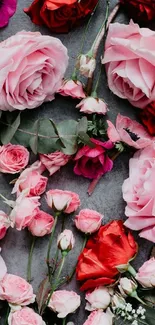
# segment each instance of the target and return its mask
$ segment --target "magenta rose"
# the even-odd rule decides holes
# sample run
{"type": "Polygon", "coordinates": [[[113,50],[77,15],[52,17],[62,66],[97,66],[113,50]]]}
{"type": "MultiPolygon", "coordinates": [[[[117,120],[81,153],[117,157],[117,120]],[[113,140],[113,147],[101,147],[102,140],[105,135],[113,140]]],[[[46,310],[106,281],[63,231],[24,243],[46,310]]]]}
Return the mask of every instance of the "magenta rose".
{"type": "Polygon", "coordinates": [[[68,214],[69,213],[71,213],[77,210],[77,209],[80,205],[80,200],[78,194],[75,193],[70,191],[64,191],[56,189],[54,190],[49,190],[46,194],[46,200],[49,207],[54,209],[57,211],[62,211],[68,214]]]}
{"type": "Polygon", "coordinates": [[[2,211],[0,211],[0,239],[2,239],[6,234],[7,230],[10,226],[10,220],[7,214],[2,211]]]}
{"type": "Polygon", "coordinates": [[[143,264],[139,269],[137,274],[136,275],[136,279],[142,286],[146,288],[150,288],[155,287],[155,258],[151,258],[143,264]]]}
{"type": "Polygon", "coordinates": [[[24,147],[20,145],[16,145],[8,144],[0,147],[0,172],[5,173],[14,174],[18,173],[23,169],[25,168],[28,163],[29,159],[29,154],[28,150],[24,147]]]}
{"type": "Polygon", "coordinates": [[[35,301],[35,295],[34,295],[32,286],[24,279],[18,276],[10,274],[6,274],[2,280],[0,282],[0,300],[5,300],[9,303],[18,305],[23,306],[29,305],[35,301]]]}
{"type": "Polygon", "coordinates": [[[113,144],[110,140],[106,142],[98,141],[100,140],[91,139],[91,141],[95,144],[94,148],[91,148],[87,145],[83,146],[77,153],[74,159],[76,162],[74,169],[74,173],[78,175],[81,175],[87,178],[94,179],[95,179],[103,175],[107,172],[111,170],[113,166],[113,164],[112,160],[108,157],[107,152],[108,149],[112,149],[113,148],[113,144]]]}
{"type": "Polygon", "coordinates": [[[76,98],[81,99],[86,97],[86,96],[83,89],[83,84],[79,81],[77,80],[75,81],[71,79],[69,80],[64,80],[61,86],[58,91],[59,94],[63,96],[69,96],[73,98],[76,98]]]}
{"type": "Polygon", "coordinates": [[[17,193],[17,197],[22,191],[27,190],[27,196],[39,196],[45,192],[48,180],[48,178],[41,175],[41,174],[45,169],[41,162],[37,161],[35,163],[28,168],[23,171],[17,180],[14,187],[12,191],[12,194],[17,193]]]}
{"type": "Polygon", "coordinates": [[[35,313],[34,310],[28,307],[25,307],[21,309],[14,312],[10,312],[8,319],[8,325],[46,325],[42,318],[39,314],[35,313]]]}
{"type": "Polygon", "coordinates": [[[33,218],[30,222],[28,226],[28,230],[32,233],[33,236],[41,237],[51,233],[54,222],[54,217],[45,212],[41,210],[37,209],[36,212],[36,213],[33,217],[33,218]]]}
{"type": "Polygon", "coordinates": [[[105,48],[105,52],[103,62],[106,66],[109,88],[113,93],[121,98],[130,100],[129,101],[132,105],[140,108],[144,108],[150,103],[155,101],[155,53],[153,45],[155,41],[155,32],[147,28],[141,28],[136,24],[131,21],[129,25],[127,25],[116,23],[110,25],[105,48]]]}
{"type": "Polygon", "coordinates": [[[58,290],[53,293],[49,302],[48,307],[52,309],[54,312],[58,313],[57,317],[60,318],[64,318],[69,314],[75,312],[78,307],[80,306],[81,300],[79,295],[78,295],[73,291],[62,290],[58,290]]]}
{"type": "Polygon", "coordinates": [[[93,233],[99,229],[101,225],[103,217],[101,214],[94,210],[86,209],[84,209],[80,211],[78,215],[76,215],[75,220],[75,224],[78,229],[85,233],[89,233],[89,234],[93,233]]]}
{"type": "Polygon", "coordinates": [[[3,0],[5,1],[0,1],[0,28],[7,26],[9,22],[10,17],[11,17],[15,14],[17,5],[17,0],[3,0]]]}
{"type": "Polygon", "coordinates": [[[155,210],[154,206],[155,196],[155,146],[154,142],[152,145],[145,148],[136,152],[130,160],[129,165],[129,178],[124,181],[122,189],[123,193],[123,197],[127,204],[125,211],[125,213],[128,218],[125,224],[128,228],[135,230],[140,230],[140,237],[143,237],[155,243],[155,210]]]}
{"type": "Polygon", "coordinates": [[[51,175],[52,175],[59,170],[62,166],[66,165],[71,157],[72,156],[67,155],[60,151],[56,151],[50,154],[40,154],[40,159],[42,163],[46,168],[49,172],[51,177],[51,175]]]}
{"type": "Polygon", "coordinates": [[[68,63],[67,49],[63,45],[59,39],[46,35],[42,35],[38,32],[33,32],[21,31],[0,43],[0,56],[3,56],[3,63],[1,60],[0,67],[1,72],[0,81],[0,110],[7,110],[11,111],[16,109],[21,110],[27,108],[31,109],[40,106],[45,101],[50,101],[54,99],[54,95],[60,87],[62,79],[66,70],[68,63]]]}

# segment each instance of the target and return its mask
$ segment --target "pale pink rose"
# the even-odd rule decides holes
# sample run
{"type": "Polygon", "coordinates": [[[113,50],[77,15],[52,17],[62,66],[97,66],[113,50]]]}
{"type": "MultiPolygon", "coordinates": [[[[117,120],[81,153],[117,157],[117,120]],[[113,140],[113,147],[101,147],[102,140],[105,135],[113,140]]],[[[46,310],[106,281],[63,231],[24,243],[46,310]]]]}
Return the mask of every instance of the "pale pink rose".
{"type": "Polygon", "coordinates": [[[85,233],[92,233],[96,231],[100,228],[102,221],[103,217],[101,214],[94,210],[88,209],[84,209],[80,211],[78,215],[76,215],[75,220],[75,224],[78,229],[85,233]]]}
{"type": "Polygon", "coordinates": [[[155,287],[155,258],[151,258],[143,264],[139,269],[137,274],[136,275],[136,279],[143,287],[150,288],[155,287]]]}
{"type": "Polygon", "coordinates": [[[7,214],[2,211],[0,211],[0,239],[4,238],[4,237],[6,234],[8,228],[10,227],[11,223],[9,218],[7,214]]]}
{"type": "Polygon", "coordinates": [[[80,306],[81,300],[79,295],[78,295],[73,291],[62,290],[58,290],[53,293],[48,305],[54,312],[58,313],[57,317],[60,318],[65,318],[68,314],[73,313],[74,313],[79,306],[80,306]]]}
{"type": "MultiPolygon", "coordinates": [[[[7,268],[5,263],[2,257],[0,255],[0,281],[3,279],[7,272],[7,268]]],[[[0,250],[1,252],[1,247],[0,250]]]]}
{"type": "Polygon", "coordinates": [[[106,114],[108,109],[107,106],[107,105],[102,99],[98,98],[90,97],[88,97],[84,99],[77,105],[76,104],[76,108],[80,108],[80,112],[88,114],[93,114],[93,113],[97,114],[101,114],[105,115],[106,114]]]}
{"type": "Polygon", "coordinates": [[[7,300],[8,303],[24,306],[28,305],[34,302],[35,300],[35,295],[34,295],[32,286],[24,279],[18,276],[11,274],[6,274],[0,282],[0,300],[7,300]]]}
{"type": "Polygon", "coordinates": [[[142,125],[136,121],[129,118],[120,114],[117,115],[116,123],[116,127],[113,125],[111,121],[107,120],[108,126],[107,133],[110,140],[115,143],[121,141],[128,145],[137,149],[145,148],[153,142],[153,137],[150,136],[142,125]]]}
{"type": "Polygon", "coordinates": [[[49,190],[46,194],[46,200],[49,207],[53,208],[58,211],[62,211],[66,213],[71,213],[77,210],[77,209],[80,205],[80,200],[78,194],[75,193],[70,191],[65,191],[56,189],[54,190],[49,190]]]}
{"type": "Polygon", "coordinates": [[[131,278],[123,277],[119,280],[119,284],[118,287],[122,296],[125,298],[126,297],[129,295],[130,297],[133,293],[134,292],[135,292],[138,286],[136,282],[135,281],[130,279],[131,278]]]}
{"type": "Polygon", "coordinates": [[[129,178],[124,181],[122,189],[123,193],[123,197],[127,204],[125,211],[125,213],[128,219],[124,224],[129,228],[135,230],[141,230],[140,237],[143,237],[151,241],[155,242],[155,209],[154,205],[155,197],[155,146],[154,142],[152,145],[145,148],[136,152],[129,162],[129,178]]]}
{"type": "Polygon", "coordinates": [[[20,145],[16,145],[8,144],[0,147],[0,172],[5,173],[14,174],[18,173],[23,169],[25,168],[28,163],[29,159],[29,153],[27,149],[20,145]]]}
{"type": "Polygon", "coordinates": [[[14,312],[10,312],[8,319],[8,325],[46,325],[42,318],[39,314],[35,313],[34,310],[28,307],[25,307],[21,309],[14,312]]]}
{"type": "Polygon", "coordinates": [[[155,53],[153,45],[155,41],[155,32],[147,28],[140,28],[138,24],[134,24],[131,20],[129,25],[115,23],[110,25],[106,41],[104,58],[102,62],[106,64],[106,68],[109,88],[113,93],[121,98],[128,99],[132,105],[141,108],[145,108],[149,104],[155,100],[155,53]]]}
{"type": "Polygon", "coordinates": [[[86,97],[86,96],[83,89],[83,84],[79,81],[77,80],[75,81],[71,79],[72,80],[64,80],[59,90],[58,89],[58,93],[60,93],[60,95],[65,96],[71,96],[72,98],[76,98],[81,99],[86,97]]]}
{"type": "Polygon", "coordinates": [[[88,78],[92,76],[92,74],[94,71],[96,67],[96,59],[94,59],[94,58],[87,55],[82,54],[82,55],[79,56],[76,64],[76,67],[79,71],[81,75],[83,75],[88,78]]]}
{"type": "Polygon", "coordinates": [[[37,210],[35,215],[34,215],[32,220],[30,222],[28,226],[28,230],[32,233],[33,236],[41,237],[51,233],[53,227],[54,221],[54,217],[45,212],[41,210],[37,209],[35,210],[37,210]]]}
{"type": "Polygon", "coordinates": [[[82,325],[112,325],[113,323],[113,315],[110,311],[110,310],[105,311],[107,312],[103,312],[100,310],[95,311],[91,312],[91,313],[88,317],[84,324],[82,325]]]}
{"type": "Polygon", "coordinates": [[[66,229],[58,236],[57,243],[58,246],[60,250],[61,248],[61,251],[71,251],[69,250],[73,249],[75,243],[75,239],[73,234],[71,230],[66,229]]]}
{"type": "Polygon", "coordinates": [[[11,210],[10,218],[15,226],[17,230],[21,230],[28,226],[35,215],[37,211],[38,206],[40,206],[39,199],[40,199],[39,195],[38,197],[26,197],[25,198],[24,193],[21,193],[15,202],[15,205],[12,211],[11,210]]]}
{"type": "Polygon", "coordinates": [[[111,299],[108,288],[104,287],[105,286],[101,286],[95,289],[95,290],[91,292],[87,292],[85,298],[87,301],[87,303],[85,309],[91,311],[99,309],[105,309],[109,306],[111,299]]]}
{"type": "Polygon", "coordinates": [[[48,180],[48,178],[41,175],[41,173],[46,169],[40,161],[37,161],[29,167],[24,170],[20,175],[16,182],[12,191],[12,194],[17,193],[17,197],[22,191],[27,190],[27,196],[39,196],[45,192],[48,180]]]}
{"type": "Polygon", "coordinates": [[[50,154],[40,154],[40,159],[42,163],[46,168],[49,172],[51,177],[51,175],[52,175],[60,169],[62,165],[63,166],[66,165],[71,157],[72,156],[67,155],[60,151],[57,151],[50,154]]]}
{"type": "Polygon", "coordinates": [[[21,31],[0,43],[0,56],[3,56],[3,60],[0,64],[1,75],[0,80],[0,110],[7,110],[11,111],[15,109],[22,110],[26,108],[32,109],[41,105],[45,101],[50,101],[54,99],[54,95],[60,87],[62,79],[66,70],[68,63],[67,49],[61,42],[59,39],[46,35],[42,35],[38,32],[33,32],[21,31]]]}

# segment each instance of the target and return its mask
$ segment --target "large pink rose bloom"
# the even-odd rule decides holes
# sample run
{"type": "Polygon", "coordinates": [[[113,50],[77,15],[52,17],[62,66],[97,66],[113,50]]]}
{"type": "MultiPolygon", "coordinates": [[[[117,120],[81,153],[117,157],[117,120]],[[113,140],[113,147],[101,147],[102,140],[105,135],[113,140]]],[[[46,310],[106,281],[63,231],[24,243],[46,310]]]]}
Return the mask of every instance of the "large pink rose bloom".
{"type": "Polygon", "coordinates": [[[147,132],[143,126],[139,123],[138,122],[120,114],[118,114],[116,120],[116,127],[113,125],[111,121],[107,120],[108,125],[107,132],[108,136],[111,141],[115,143],[118,142],[123,142],[128,145],[137,149],[145,148],[146,147],[152,143],[153,139],[147,132]]]}
{"type": "Polygon", "coordinates": [[[10,274],[6,274],[0,283],[0,300],[7,300],[8,303],[24,306],[29,305],[35,301],[35,296],[33,293],[33,289],[31,285],[24,279],[18,276],[10,274]]]}
{"type": "Polygon", "coordinates": [[[154,206],[155,198],[155,144],[152,145],[145,148],[136,152],[133,158],[130,159],[129,166],[129,178],[125,180],[122,189],[123,193],[123,197],[127,204],[125,211],[125,213],[128,219],[124,224],[129,228],[135,230],[140,230],[140,237],[143,237],[155,243],[155,204],[154,206]]]}
{"type": "Polygon", "coordinates": [[[0,147],[0,172],[5,173],[14,174],[18,173],[23,169],[25,168],[28,163],[29,159],[29,153],[27,149],[20,145],[16,145],[8,144],[0,147]]]}
{"type": "Polygon", "coordinates": [[[72,156],[67,155],[60,151],[57,151],[50,154],[40,154],[40,159],[42,163],[46,168],[49,172],[51,177],[51,175],[52,175],[59,170],[62,166],[66,165],[71,157],[72,156]]]}
{"type": "Polygon", "coordinates": [[[98,141],[100,140],[91,139],[91,140],[94,144],[94,148],[91,148],[87,145],[83,146],[77,153],[74,160],[76,161],[76,163],[74,169],[74,173],[78,175],[81,175],[87,178],[94,179],[95,179],[103,175],[107,172],[111,170],[113,166],[113,162],[108,156],[106,150],[111,149],[113,148],[113,144],[110,140],[106,142],[98,141]]]}
{"type": "Polygon", "coordinates": [[[8,319],[8,325],[46,325],[42,318],[39,314],[35,313],[34,310],[28,307],[25,307],[21,309],[14,312],[10,312],[8,319]]]}
{"type": "Polygon", "coordinates": [[[109,87],[112,92],[121,98],[128,99],[132,105],[141,108],[145,108],[149,104],[155,100],[155,77],[154,79],[155,71],[155,32],[147,28],[140,28],[138,24],[135,24],[131,21],[129,25],[127,25],[116,23],[110,25],[105,48],[105,53],[103,61],[106,66],[109,87]]]}
{"type": "Polygon", "coordinates": [[[63,45],[59,39],[50,36],[42,35],[38,32],[31,32],[21,31],[0,43],[0,55],[3,59],[0,64],[1,75],[0,78],[0,110],[7,110],[11,111],[15,109],[22,110],[26,108],[32,109],[39,106],[45,101],[50,101],[54,99],[55,92],[60,88],[61,82],[67,67],[68,63],[67,49],[63,45]]]}
{"type": "Polygon", "coordinates": [[[60,318],[64,318],[69,314],[75,312],[76,309],[80,306],[81,300],[79,295],[78,295],[73,291],[62,290],[58,290],[53,293],[48,305],[48,307],[52,309],[54,312],[58,313],[57,317],[60,318]]]}
{"type": "Polygon", "coordinates": [[[143,264],[139,269],[137,274],[136,275],[136,279],[143,287],[150,288],[155,287],[155,258],[151,258],[143,264]]]}
{"type": "Polygon", "coordinates": [[[45,212],[41,210],[37,209],[36,208],[36,213],[33,218],[30,222],[28,226],[28,230],[31,232],[33,236],[41,237],[51,233],[53,227],[54,221],[54,217],[45,212]]]}
{"type": "Polygon", "coordinates": [[[27,190],[27,196],[39,196],[45,192],[48,180],[48,178],[41,175],[41,174],[45,169],[45,168],[40,161],[36,161],[35,163],[30,166],[30,167],[25,169],[21,174],[17,180],[14,187],[12,191],[12,194],[17,193],[17,197],[22,191],[27,190]]]}

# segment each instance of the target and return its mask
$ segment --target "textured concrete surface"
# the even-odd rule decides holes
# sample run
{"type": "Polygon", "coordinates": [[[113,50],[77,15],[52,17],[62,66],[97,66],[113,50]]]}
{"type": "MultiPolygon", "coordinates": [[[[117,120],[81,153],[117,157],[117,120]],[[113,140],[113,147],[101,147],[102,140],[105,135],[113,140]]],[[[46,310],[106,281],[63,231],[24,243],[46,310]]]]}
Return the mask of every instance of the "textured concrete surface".
{"type": "MultiPolygon", "coordinates": [[[[104,222],[119,218],[125,220],[124,209],[125,205],[122,198],[121,188],[123,181],[128,175],[128,164],[129,156],[125,153],[115,161],[113,170],[102,178],[91,198],[86,193],[89,184],[89,180],[75,176],[70,165],[63,168],[56,174],[49,179],[48,189],[55,188],[70,190],[77,192],[80,196],[81,202],[81,208],[92,208],[104,214],[104,222]]],[[[2,253],[8,268],[8,272],[20,275],[26,278],[26,271],[27,261],[30,243],[28,234],[26,230],[20,232],[10,229],[6,237],[1,241],[2,253]]],[[[69,98],[57,97],[56,100],[32,111],[24,112],[30,118],[37,118],[38,115],[50,117],[54,120],[57,121],[69,118],[77,119],[80,115],[75,108],[75,101],[69,98]]],[[[45,28],[41,28],[33,24],[27,15],[23,13],[23,8],[29,6],[32,0],[18,0],[18,11],[11,20],[9,26],[0,31],[0,40],[3,40],[21,30],[39,31],[43,34],[50,34],[49,30],[45,28]]],[[[113,122],[118,112],[122,113],[134,118],[135,112],[133,108],[127,101],[119,99],[111,93],[107,86],[106,77],[103,73],[100,84],[100,96],[104,97],[109,106],[110,110],[108,116],[113,122]]],[[[45,259],[48,241],[48,237],[42,239],[38,239],[34,251],[32,271],[33,279],[32,284],[36,293],[39,284],[46,273],[46,268],[45,259]]],[[[66,35],[57,35],[68,48],[70,59],[70,63],[68,71],[66,75],[69,76],[73,69],[74,61],[80,47],[81,34],[84,26],[77,29],[66,35]]],[[[101,0],[100,5],[95,15],[86,41],[84,51],[88,50],[103,20],[105,9],[105,1],[101,0]]],[[[74,250],[69,254],[65,269],[66,275],[71,270],[76,261],[82,242],[82,235],[76,232],[76,244],[74,250]]],[[[143,239],[139,239],[135,233],[135,235],[139,242],[140,250],[136,260],[136,266],[141,265],[142,261],[146,260],[150,252],[151,244],[143,239]]],[[[8,182],[13,178],[2,174],[0,176],[0,192],[9,199],[11,196],[11,186],[8,182]]],[[[74,320],[76,325],[83,325],[87,315],[84,310],[84,300],[76,315],[72,315],[68,320],[74,320]]],[[[72,216],[66,220],[66,228],[74,229],[72,216]]],[[[128,20],[122,12],[117,17],[118,22],[128,22],[128,20]]],[[[69,287],[79,291],[79,287],[74,278],[69,287]]],[[[46,211],[48,211],[44,196],[42,199],[42,208],[46,211]]],[[[0,200],[0,209],[9,210],[0,200]]],[[[116,1],[111,1],[111,8],[115,5],[116,1]]],[[[51,325],[55,323],[51,319],[51,325]]],[[[1,319],[0,324],[4,324],[1,319]]],[[[52,251],[54,254],[55,247],[52,251]]]]}

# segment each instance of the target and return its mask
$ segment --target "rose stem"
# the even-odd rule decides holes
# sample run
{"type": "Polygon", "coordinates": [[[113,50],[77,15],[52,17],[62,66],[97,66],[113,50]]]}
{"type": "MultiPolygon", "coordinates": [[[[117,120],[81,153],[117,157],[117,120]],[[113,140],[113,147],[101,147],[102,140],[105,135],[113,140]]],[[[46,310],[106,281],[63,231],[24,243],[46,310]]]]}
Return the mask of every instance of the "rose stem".
{"type": "Polygon", "coordinates": [[[134,277],[135,277],[137,273],[133,267],[129,264],[127,271],[134,277]]]}
{"type": "Polygon", "coordinates": [[[65,317],[62,322],[62,325],[65,325],[66,323],[66,317],[65,317]]]}
{"type": "Polygon", "coordinates": [[[34,249],[36,238],[35,236],[32,236],[32,240],[30,249],[28,258],[27,273],[27,280],[30,284],[31,280],[31,273],[32,259],[34,249]]]}
{"type": "Polygon", "coordinates": [[[52,230],[50,237],[48,246],[47,255],[46,261],[48,269],[49,282],[51,282],[51,277],[50,262],[50,253],[52,245],[54,234],[58,219],[59,214],[60,216],[60,212],[58,213],[57,211],[55,218],[52,230]]]}
{"type": "MultiPolygon", "coordinates": [[[[58,257],[59,251],[59,250],[57,246],[56,251],[54,258],[54,266],[52,272],[52,276],[54,274],[57,264],[58,257]]],[[[63,232],[64,228],[65,219],[65,215],[63,213],[62,217],[62,221],[61,232],[63,232]]]]}
{"type": "MultiPolygon", "coordinates": [[[[118,12],[118,11],[120,7],[120,3],[116,4],[116,5],[109,16],[109,18],[108,19],[109,7],[109,0],[107,0],[106,17],[99,31],[99,32],[96,37],[91,48],[90,52],[92,52],[92,57],[94,57],[96,59],[99,47],[102,40],[104,36],[106,30],[108,29],[109,25],[113,20],[118,12]]],[[[88,79],[87,83],[86,90],[88,94],[89,95],[90,95],[92,90],[93,82],[94,70],[93,72],[92,70],[91,75],[88,79]]]]}

